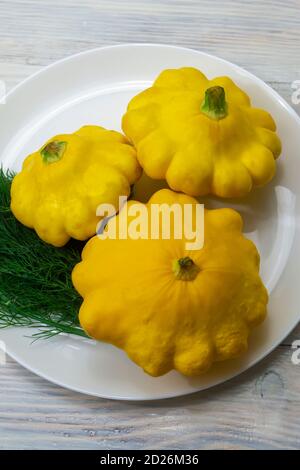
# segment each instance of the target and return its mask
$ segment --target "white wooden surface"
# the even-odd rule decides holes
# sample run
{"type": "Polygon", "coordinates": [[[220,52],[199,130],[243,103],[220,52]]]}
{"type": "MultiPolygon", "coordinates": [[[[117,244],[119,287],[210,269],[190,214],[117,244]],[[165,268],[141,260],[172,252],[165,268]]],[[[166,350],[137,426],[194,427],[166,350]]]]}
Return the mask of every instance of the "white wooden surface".
{"type": "MultiPolygon", "coordinates": [[[[132,449],[271,448],[300,448],[300,367],[291,363],[291,341],[300,338],[300,327],[279,348],[260,364],[241,376],[212,390],[187,397],[154,403],[133,404],[113,402],[83,396],[61,389],[33,375],[9,359],[6,366],[0,366],[0,449],[132,449]]],[[[100,0],[0,0],[0,77],[10,88],[45,65],[73,53],[104,45],[126,42],[150,42],[175,44],[194,48],[212,53],[241,65],[271,84],[287,101],[291,102],[291,82],[300,78],[300,0],[100,0]]],[[[294,108],[300,113],[300,105],[294,108]]]]}

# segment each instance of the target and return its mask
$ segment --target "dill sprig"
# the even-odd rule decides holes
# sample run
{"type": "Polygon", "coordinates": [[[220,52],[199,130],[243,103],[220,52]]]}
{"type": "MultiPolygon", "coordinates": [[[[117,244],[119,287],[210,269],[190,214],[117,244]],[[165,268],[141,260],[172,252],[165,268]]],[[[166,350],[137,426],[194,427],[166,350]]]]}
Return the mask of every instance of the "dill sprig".
{"type": "Polygon", "coordinates": [[[86,335],[79,325],[78,312],[82,299],[73,287],[71,279],[71,272],[75,264],[79,262],[83,244],[73,240],[62,248],[56,248],[41,241],[32,229],[27,228],[17,221],[10,210],[10,188],[14,173],[9,170],[5,171],[0,167],[0,328],[12,326],[21,326],[38,328],[37,332],[31,335],[35,338],[44,337],[50,337],[60,333],[73,334],[86,337],[86,335]]]}

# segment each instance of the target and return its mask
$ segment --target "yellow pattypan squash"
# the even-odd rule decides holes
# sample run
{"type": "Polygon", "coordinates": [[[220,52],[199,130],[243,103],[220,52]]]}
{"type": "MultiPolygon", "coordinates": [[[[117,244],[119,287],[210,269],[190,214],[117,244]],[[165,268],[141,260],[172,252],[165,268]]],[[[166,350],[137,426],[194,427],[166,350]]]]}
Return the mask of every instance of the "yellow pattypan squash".
{"type": "MultiPolygon", "coordinates": [[[[124,233],[114,239],[94,237],[87,243],[83,251],[82,260],[73,270],[72,279],[75,287],[84,299],[79,316],[82,327],[93,338],[107,342],[125,350],[130,358],[152,376],[159,376],[174,369],[188,376],[198,375],[208,370],[214,361],[221,361],[238,356],[247,349],[247,342],[250,331],[265,319],[268,294],[259,276],[259,256],[254,244],[242,235],[242,219],[235,210],[225,209],[204,210],[204,247],[196,250],[186,250],[186,238],[176,239],[172,230],[170,239],[144,237],[139,239],[125,238],[124,233]]],[[[168,189],[163,189],[154,194],[147,205],[133,201],[128,201],[126,215],[133,206],[146,208],[151,219],[151,205],[164,205],[171,207],[176,202],[182,209],[186,203],[195,208],[198,201],[186,195],[175,193],[168,189]]],[[[124,207],[116,218],[119,228],[123,217],[124,223],[124,207]]],[[[111,219],[106,228],[106,232],[115,221],[111,219]]],[[[126,225],[135,218],[128,215],[126,225]]]]}
{"type": "Polygon", "coordinates": [[[16,218],[25,225],[35,229],[40,238],[46,242],[58,247],[65,245],[71,237],[80,240],[88,239],[96,233],[96,226],[100,219],[96,215],[96,208],[102,203],[109,203],[118,208],[118,196],[129,196],[131,189],[131,185],[137,181],[141,174],[141,169],[136,158],[136,152],[124,136],[117,132],[107,130],[98,126],[84,126],[75,133],[58,135],[52,138],[38,151],[28,156],[23,163],[22,171],[14,178],[11,190],[11,209],[16,218]]]}
{"type": "Polygon", "coordinates": [[[276,126],[271,116],[264,110],[251,107],[249,97],[228,77],[218,77],[209,81],[205,75],[195,68],[186,68],[165,70],[158,77],[152,87],[140,93],[132,99],[123,118],[123,131],[136,147],[139,161],[147,175],[155,179],[166,179],[169,186],[176,191],[181,191],[192,196],[197,196],[211,193],[223,197],[237,197],[246,195],[254,186],[263,186],[271,180],[275,172],[275,160],[281,152],[281,143],[275,132],[276,126]]]}

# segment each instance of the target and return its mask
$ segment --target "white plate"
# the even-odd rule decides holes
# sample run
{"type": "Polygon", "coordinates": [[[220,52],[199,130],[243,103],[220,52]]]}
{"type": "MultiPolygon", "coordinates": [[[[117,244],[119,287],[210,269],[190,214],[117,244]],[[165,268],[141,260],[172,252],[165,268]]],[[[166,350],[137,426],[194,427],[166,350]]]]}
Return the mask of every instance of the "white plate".
{"type": "Polygon", "coordinates": [[[279,161],[277,175],[274,181],[265,188],[254,191],[248,199],[235,203],[231,201],[222,202],[208,197],[204,202],[209,206],[226,204],[238,209],[244,217],[246,235],[255,241],[261,253],[261,275],[271,294],[268,318],[251,339],[249,352],[241,359],[218,365],[207,375],[191,380],[173,372],[159,378],[151,378],[129,360],[123,352],[109,345],[83,339],[64,336],[32,343],[26,335],[31,334],[32,330],[12,328],[0,332],[0,337],[6,344],[8,354],[28,369],[52,382],[83,393],[108,398],[134,400],[157,399],[182,395],[201,390],[222,382],[242,372],[260,360],[279,344],[298,322],[300,317],[300,291],[299,287],[300,259],[299,208],[295,203],[300,191],[299,177],[300,119],[285,101],[262,81],[244,70],[219,58],[195,51],[171,46],[143,44],[108,47],[94,50],[70,57],[47,68],[25,81],[10,94],[5,105],[0,106],[0,140],[2,152],[1,159],[5,166],[19,169],[23,158],[29,153],[42,145],[47,138],[58,133],[72,131],[86,123],[102,125],[109,128],[120,129],[121,118],[131,97],[149,85],[162,69],[186,66],[198,67],[210,77],[227,74],[249,93],[255,106],[266,108],[275,118],[283,145],[283,153],[279,161]]]}

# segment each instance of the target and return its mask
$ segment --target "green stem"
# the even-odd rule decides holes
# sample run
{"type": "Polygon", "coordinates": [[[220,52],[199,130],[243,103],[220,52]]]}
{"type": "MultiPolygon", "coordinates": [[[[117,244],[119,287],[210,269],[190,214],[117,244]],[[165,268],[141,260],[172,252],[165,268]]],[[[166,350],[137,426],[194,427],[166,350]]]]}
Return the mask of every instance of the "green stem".
{"type": "Polygon", "coordinates": [[[190,281],[194,280],[197,276],[200,270],[200,269],[194,262],[190,257],[183,257],[173,262],[173,274],[174,272],[176,280],[190,281]]]}
{"type": "Polygon", "coordinates": [[[48,164],[56,162],[60,160],[63,156],[65,152],[67,146],[67,142],[59,141],[51,141],[53,142],[49,142],[46,146],[42,148],[41,152],[40,152],[43,159],[44,163],[48,164]]]}
{"type": "Polygon", "coordinates": [[[219,120],[225,118],[228,113],[228,108],[227,103],[225,99],[225,92],[223,87],[219,86],[214,86],[209,88],[205,92],[205,96],[203,101],[201,105],[201,112],[211,119],[215,120],[219,120]]]}

